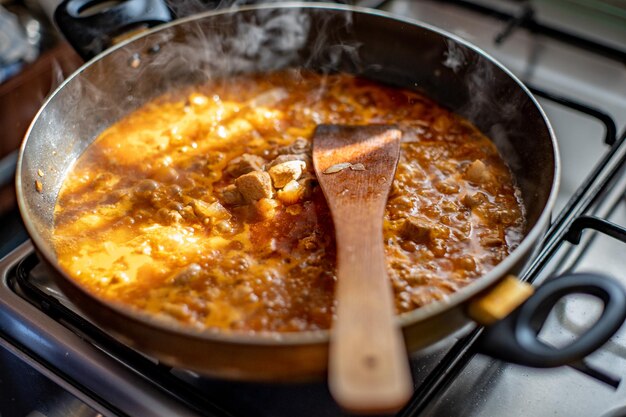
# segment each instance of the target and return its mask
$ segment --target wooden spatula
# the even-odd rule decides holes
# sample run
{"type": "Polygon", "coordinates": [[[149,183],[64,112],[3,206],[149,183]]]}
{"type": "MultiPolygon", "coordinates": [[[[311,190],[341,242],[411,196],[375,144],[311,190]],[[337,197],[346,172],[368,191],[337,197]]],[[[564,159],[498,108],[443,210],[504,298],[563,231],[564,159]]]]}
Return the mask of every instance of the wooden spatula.
{"type": "Polygon", "coordinates": [[[313,160],[317,177],[331,211],[335,228],[337,247],[337,316],[332,328],[329,364],[329,387],[334,398],[346,410],[359,413],[376,413],[396,411],[405,404],[413,391],[407,356],[401,333],[394,320],[394,311],[391,287],[387,276],[382,232],[384,209],[399,157],[401,131],[393,126],[381,125],[357,126],[319,125],[313,137],[313,160]]]}

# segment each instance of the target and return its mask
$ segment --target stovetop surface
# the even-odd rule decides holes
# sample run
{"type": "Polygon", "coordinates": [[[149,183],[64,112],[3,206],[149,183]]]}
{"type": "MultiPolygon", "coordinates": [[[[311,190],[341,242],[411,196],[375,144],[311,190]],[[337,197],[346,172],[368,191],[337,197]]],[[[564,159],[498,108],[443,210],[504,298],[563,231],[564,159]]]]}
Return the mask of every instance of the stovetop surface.
{"type": "MultiPolygon", "coordinates": [[[[65,389],[72,401],[79,398],[86,407],[106,414],[139,415],[291,416],[295,415],[334,416],[342,414],[331,400],[324,382],[282,385],[264,385],[206,379],[183,370],[172,370],[122,345],[71,315],[75,308],[59,291],[36,263],[30,243],[26,243],[1,261],[0,310],[0,333],[13,335],[9,345],[26,347],[23,351],[13,348],[15,354],[65,389]],[[22,278],[27,285],[20,285],[17,266],[21,262],[26,272],[22,278]]],[[[493,40],[503,29],[503,21],[461,8],[452,2],[393,0],[385,8],[401,16],[415,18],[451,31],[478,45],[502,62],[532,87],[578,101],[602,110],[612,117],[621,132],[626,122],[626,69],[622,63],[522,29],[516,30],[498,46],[493,40]]],[[[433,397],[425,408],[408,408],[399,415],[462,416],[626,416],[624,385],[616,391],[569,368],[538,370],[506,364],[477,355],[433,397]]],[[[612,149],[604,142],[605,128],[597,119],[548,99],[539,99],[557,134],[563,165],[563,177],[555,214],[555,219],[596,166],[612,149]]],[[[613,276],[626,286],[626,244],[596,232],[586,231],[580,244],[563,243],[536,277],[536,284],[555,274],[570,270],[594,270],[613,276]]],[[[597,314],[598,306],[593,300],[582,297],[566,297],[555,310],[541,336],[553,344],[562,344],[572,340],[597,314]]],[[[608,189],[591,204],[585,214],[600,216],[626,228],[626,169],[623,165],[608,189]]],[[[589,358],[593,364],[616,375],[626,376],[626,330],[622,329],[606,346],[589,358]]],[[[417,388],[421,386],[458,340],[452,337],[412,358],[411,364],[417,388]]],[[[18,223],[12,221],[3,230],[0,249],[7,251],[26,237],[18,223]]],[[[613,43],[619,43],[621,32],[611,29],[613,43]]],[[[613,159],[623,158],[626,149],[622,149],[613,159]]],[[[504,2],[514,8],[517,2],[504,2]]]]}

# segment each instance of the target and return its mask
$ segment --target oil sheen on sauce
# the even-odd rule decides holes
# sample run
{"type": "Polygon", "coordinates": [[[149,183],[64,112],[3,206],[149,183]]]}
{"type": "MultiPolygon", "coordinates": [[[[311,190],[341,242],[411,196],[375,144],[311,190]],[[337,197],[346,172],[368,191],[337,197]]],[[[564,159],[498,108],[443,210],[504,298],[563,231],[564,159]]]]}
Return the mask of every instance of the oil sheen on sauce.
{"type": "Polygon", "coordinates": [[[398,314],[446,297],[492,269],[522,240],[525,220],[518,190],[508,168],[491,141],[467,121],[416,92],[393,88],[347,74],[322,76],[311,72],[288,70],[273,73],[241,76],[217,81],[150,102],[105,130],[77,161],[64,182],[55,210],[54,242],[61,267],[96,296],[186,326],[237,331],[298,331],[330,328],[334,312],[335,252],[333,224],[322,193],[316,182],[310,157],[310,139],[317,124],[397,124],[404,132],[400,161],[388,200],[384,222],[385,251],[398,314]]]}

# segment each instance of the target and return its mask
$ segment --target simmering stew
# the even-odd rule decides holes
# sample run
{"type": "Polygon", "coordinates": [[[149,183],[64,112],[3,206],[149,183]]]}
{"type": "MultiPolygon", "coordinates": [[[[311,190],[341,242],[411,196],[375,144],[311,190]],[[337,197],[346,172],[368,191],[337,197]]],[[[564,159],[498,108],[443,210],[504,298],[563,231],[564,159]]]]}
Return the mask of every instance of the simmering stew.
{"type": "MultiPolygon", "coordinates": [[[[248,331],[298,331],[330,328],[334,310],[335,259],[334,232],[331,217],[312,167],[310,138],[317,124],[396,124],[404,131],[400,160],[385,211],[384,236],[387,262],[397,313],[404,313],[451,294],[493,268],[520,242],[525,225],[519,190],[494,144],[468,122],[418,93],[386,86],[347,74],[321,75],[311,72],[285,70],[267,74],[245,75],[216,81],[152,101],[106,129],[82,155],[66,177],[55,207],[54,243],[61,267],[96,296],[187,326],[248,331]]],[[[336,169],[368,169],[348,162],[336,169]]]]}

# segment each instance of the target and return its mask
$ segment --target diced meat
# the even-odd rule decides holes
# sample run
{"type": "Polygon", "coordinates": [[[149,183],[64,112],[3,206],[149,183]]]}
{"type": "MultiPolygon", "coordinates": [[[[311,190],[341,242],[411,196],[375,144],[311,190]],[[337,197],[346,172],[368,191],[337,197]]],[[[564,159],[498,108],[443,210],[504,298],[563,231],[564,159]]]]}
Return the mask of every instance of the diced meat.
{"type": "Polygon", "coordinates": [[[291,180],[280,190],[277,193],[277,198],[282,202],[287,205],[291,205],[303,200],[305,188],[295,180],[291,180]]]}
{"type": "Polygon", "coordinates": [[[481,244],[486,247],[496,247],[501,246],[505,243],[504,242],[499,236],[495,235],[486,235],[482,237],[481,238],[481,244]]]}
{"type": "Polygon", "coordinates": [[[280,155],[273,160],[268,164],[264,167],[269,170],[271,168],[276,165],[291,161],[304,161],[307,168],[313,165],[309,156],[305,154],[286,154],[284,155],[280,155]]]}
{"type": "Polygon", "coordinates": [[[188,205],[179,210],[178,211],[185,220],[193,221],[193,220],[197,219],[197,216],[196,216],[192,206],[188,205]]]}
{"type": "Polygon", "coordinates": [[[476,160],[470,165],[465,173],[465,178],[472,182],[477,183],[482,183],[487,182],[491,180],[492,176],[485,164],[481,160],[476,160]]]}
{"type": "Polygon", "coordinates": [[[222,220],[229,219],[231,215],[219,202],[207,203],[201,200],[192,200],[190,204],[192,207],[197,217],[206,220],[222,220]]]}
{"type": "Polygon", "coordinates": [[[299,160],[293,160],[274,165],[268,171],[272,179],[275,188],[282,188],[291,181],[297,180],[301,177],[303,172],[306,168],[306,162],[299,160]]]}
{"type": "Polygon", "coordinates": [[[217,222],[214,226],[214,230],[218,233],[222,235],[230,235],[234,234],[238,230],[234,226],[233,221],[231,220],[224,220],[217,222]]]}
{"type": "Polygon", "coordinates": [[[226,172],[233,177],[238,177],[251,172],[256,171],[261,171],[265,162],[263,158],[259,156],[250,154],[243,154],[238,157],[233,159],[228,163],[226,168],[226,172]]]}
{"type": "Polygon", "coordinates": [[[239,205],[244,203],[244,199],[242,195],[239,191],[236,185],[232,184],[225,187],[221,192],[222,201],[228,205],[239,205]]]}
{"type": "Polygon", "coordinates": [[[410,240],[416,243],[426,243],[430,240],[431,236],[431,232],[432,228],[424,222],[416,219],[404,219],[401,224],[400,229],[400,233],[403,238],[410,240]]]}
{"type": "Polygon", "coordinates": [[[298,138],[291,144],[287,146],[278,149],[278,155],[293,154],[310,154],[311,149],[311,145],[309,141],[303,138],[298,138]]]}
{"type": "Polygon", "coordinates": [[[276,209],[280,203],[273,199],[269,198],[262,198],[254,203],[254,207],[258,216],[262,219],[267,220],[272,219],[276,214],[276,209]]]}
{"type": "Polygon", "coordinates": [[[270,175],[266,172],[262,171],[253,171],[255,172],[250,172],[239,177],[235,180],[235,184],[245,201],[250,202],[250,201],[259,200],[263,198],[271,198],[273,193],[272,183],[270,175]]]}
{"type": "Polygon", "coordinates": [[[466,194],[462,199],[462,202],[465,206],[469,208],[473,208],[477,207],[489,199],[487,197],[484,193],[478,192],[470,194],[466,194]]]}
{"type": "Polygon", "coordinates": [[[161,208],[156,213],[158,219],[166,224],[180,223],[183,219],[182,215],[178,211],[166,208],[161,208]]]}
{"type": "Polygon", "coordinates": [[[317,181],[316,177],[311,174],[306,173],[297,181],[303,189],[303,193],[302,198],[307,199],[311,197],[313,190],[313,188],[317,185],[317,181]]]}

